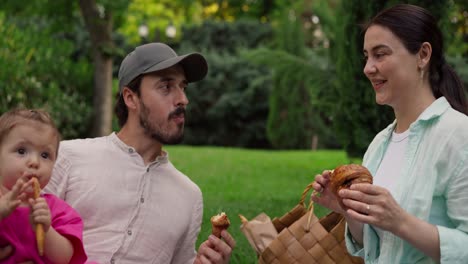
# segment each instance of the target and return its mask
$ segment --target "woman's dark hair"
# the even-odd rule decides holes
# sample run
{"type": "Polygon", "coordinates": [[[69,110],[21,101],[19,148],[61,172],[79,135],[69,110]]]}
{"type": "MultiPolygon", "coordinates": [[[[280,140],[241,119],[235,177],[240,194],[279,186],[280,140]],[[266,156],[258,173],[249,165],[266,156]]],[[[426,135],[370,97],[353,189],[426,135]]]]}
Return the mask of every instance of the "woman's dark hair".
{"type": "Polygon", "coordinates": [[[364,26],[364,32],[372,25],[379,25],[387,28],[400,39],[408,51],[412,54],[416,54],[420,49],[424,42],[430,43],[432,47],[432,55],[429,64],[429,79],[431,88],[436,99],[444,95],[452,107],[458,111],[468,115],[468,104],[463,83],[449,64],[445,60],[443,52],[443,36],[437,25],[436,20],[426,9],[414,5],[404,4],[398,4],[379,13],[364,26]]]}
{"type": "MultiPolygon", "coordinates": [[[[121,129],[126,122],[127,122],[128,116],[128,109],[123,98],[122,94],[119,92],[117,95],[117,99],[115,107],[114,106],[114,111],[118,119],[118,123],[121,129]]],[[[142,77],[144,75],[140,75],[131,81],[127,86],[130,90],[134,92],[139,96],[140,96],[140,88],[142,77]]]]}

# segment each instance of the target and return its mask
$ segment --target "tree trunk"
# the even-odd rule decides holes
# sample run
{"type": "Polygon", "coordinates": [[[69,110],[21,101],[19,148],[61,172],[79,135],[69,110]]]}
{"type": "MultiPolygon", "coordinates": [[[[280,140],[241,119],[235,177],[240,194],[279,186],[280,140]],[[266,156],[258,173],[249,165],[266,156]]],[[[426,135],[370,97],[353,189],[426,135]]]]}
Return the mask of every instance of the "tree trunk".
{"type": "Polygon", "coordinates": [[[112,129],[112,118],[113,114],[112,97],[112,65],[113,63],[111,58],[103,56],[98,53],[93,55],[94,67],[94,88],[93,107],[94,111],[92,129],[92,136],[99,136],[108,135],[112,129]]]}
{"type": "Polygon", "coordinates": [[[113,24],[111,10],[106,10],[97,5],[95,0],[79,0],[80,8],[87,30],[90,35],[92,53],[94,68],[93,107],[94,111],[91,136],[101,136],[109,134],[112,129],[112,67],[113,63],[112,54],[114,50],[114,44],[111,37],[113,24]]]}

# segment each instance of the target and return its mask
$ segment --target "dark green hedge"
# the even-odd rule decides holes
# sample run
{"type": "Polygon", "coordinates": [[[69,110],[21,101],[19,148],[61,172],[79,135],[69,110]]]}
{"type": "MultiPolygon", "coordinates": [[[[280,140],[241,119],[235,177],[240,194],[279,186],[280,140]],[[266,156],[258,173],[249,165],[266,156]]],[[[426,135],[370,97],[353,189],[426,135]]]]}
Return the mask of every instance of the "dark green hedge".
{"type": "Polygon", "coordinates": [[[187,93],[189,99],[188,114],[184,143],[194,145],[208,145],[233,146],[255,148],[269,148],[270,145],[266,137],[266,121],[268,113],[268,104],[269,90],[271,86],[271,73],[263,67],[250,64],[240,53],[244,49],[255,47],[267,41],[271,35],[271,28],[266,24],[260,24],[256,22],[240,21],[229,23],[207,21],[201,25],[185,28],[183,34],[182,46],[177,47],[179,53],[194,51],[202,52],[208,60],[209,68],[208,76],[201,82],[190,84],[187,93]]]}

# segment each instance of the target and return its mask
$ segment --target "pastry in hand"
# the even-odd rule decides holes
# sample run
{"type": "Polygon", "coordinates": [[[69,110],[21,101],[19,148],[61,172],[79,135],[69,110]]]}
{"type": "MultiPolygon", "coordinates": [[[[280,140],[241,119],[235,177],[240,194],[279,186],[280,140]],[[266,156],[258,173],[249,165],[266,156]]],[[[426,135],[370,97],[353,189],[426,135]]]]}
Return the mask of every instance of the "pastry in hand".
{"type": "Polygon", "coordinates": [[[212,230],[212,234],[219,238],[221,237],[221,232],[226,229],[230,226],[230,222],[227,215],[223,212],[219,214],[211,217],[212,230]]]}
{"type": "MultiPolygon", "coordinates": [[[[371,174],[367,168],[363,166],[356,164],[349,164],[347,165],[341,165],[335,168],[331,174],[330,184],[330,188],[333,193],[338,197],[338,193],[341,189],[348,188],[353,184],[360,183],[366,183],[373,184],[373,179],[371,174]]],[[[343,204],[341,199],[339,199],[339,203],[344,209],[345,207],[343,204]]]]}

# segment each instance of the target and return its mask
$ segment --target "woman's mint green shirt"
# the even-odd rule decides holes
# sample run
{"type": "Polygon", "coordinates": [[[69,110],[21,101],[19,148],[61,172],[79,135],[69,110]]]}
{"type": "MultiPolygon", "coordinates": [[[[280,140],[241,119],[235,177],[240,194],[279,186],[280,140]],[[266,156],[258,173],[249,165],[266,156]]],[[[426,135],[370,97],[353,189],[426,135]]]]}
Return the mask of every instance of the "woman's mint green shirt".
{"type": "MultiPolygon", "coordinates": [[[[394,197],[401,207],[409,213],[438,227],[440,244],[441,263],[453,264],[458,263],[468,263],[468,117],[452,108],[443,96],[430,105],[409,128],[409,140],[405,155],[404,164],[394,193],[394,197]]],[[[350,232],[346,228],[346,244],[349,252],[355,255],[363,257],[366,263],[379,263],[383,264],[398,263],[437,263],[405,241],[389,232],[384,232],[381,245],[378,236],[372,226],[365,224],[363,236],[364,249],[352,241],[350,232]]],[[[363,165],[367,167],[374,176],[385,154],[392,133],[397,122],[394,122],[376,136],[368,148],[363,160],[363,165]]]]}

